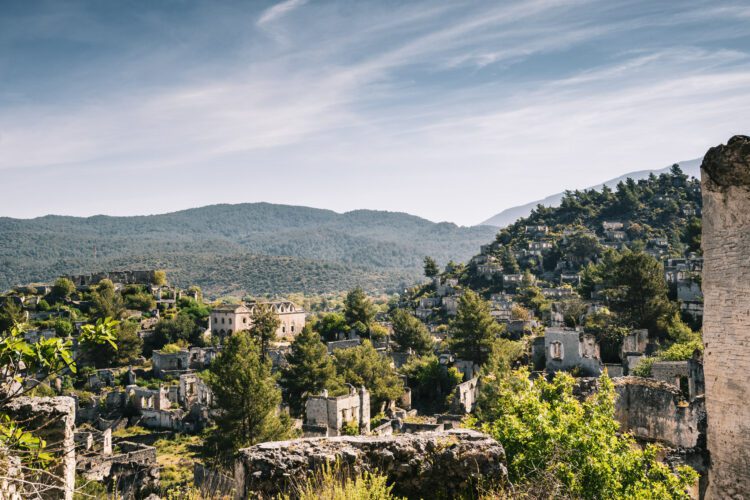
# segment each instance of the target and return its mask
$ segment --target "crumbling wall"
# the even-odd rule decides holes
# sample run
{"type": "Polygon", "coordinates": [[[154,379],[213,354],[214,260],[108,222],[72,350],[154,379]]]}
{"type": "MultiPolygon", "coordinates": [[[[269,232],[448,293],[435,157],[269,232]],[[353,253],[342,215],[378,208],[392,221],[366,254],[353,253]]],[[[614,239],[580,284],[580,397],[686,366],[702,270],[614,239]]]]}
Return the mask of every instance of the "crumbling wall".
{"type": "Polygon", "coordinates": [[[54,456],[55,460],[49,470],[49,485],[40,496],[44,498],[72,500],[75,483],[75,471],[76,463],[74,433],[75,415],[75,401],[69,397],[18,397],[4,406],[3,410],[14,420],[22,423],[23,427],[46,441],[47,445],[47,451],[54,456]]]}
{"type": "Polygon", "coordinates": [[[685,448],[695,448],[701,445],[701,437],[702,421],[705,417],[705,407],[703,398],[698,398],[694,401],[688,403],[678,388],[670,384],[652,379],[637,377],[621,377],[613,380],[618,397],[615,406],[615,415],[624,430],[632,432],[634,436],[646,440],[662,442],[674,447],[685,448]]]}
{"type": "Polygon", "coordinates": [[[452,430],[443,432],[386,436],[367,436],[324,438],[309,438],[280,442],[265,443],[241,450],[235,465],[235,487],[237,498],[250,498],[263,495],[272,496],[281,492],[291,484],[302,484],[312,471],[327,463],[339,462],[345,469],[354,473],[377,470],[386,475],[394,487],[394,493],[412,498],[453,498],[475,487],[480,479],[486,487],[494,482],[503,483],[507,477],[504,450],[498,442],[488,436],[475,431],[463,430],[452,430]]]}
{"type": "Polygon", "coordinates": [[[704,318],[703,322],[705,394],[708,417],[707,440],[711,464],[709,471],[707,498],[737,498],[750,492],[750,383],[747,374],[750,370],[750,228],[750,137],[734,136],[727,144],[710,149],[705,156],[701,167],[703,206],[702,243],[704,255],[703,287],[704,297],[704,318]]]}

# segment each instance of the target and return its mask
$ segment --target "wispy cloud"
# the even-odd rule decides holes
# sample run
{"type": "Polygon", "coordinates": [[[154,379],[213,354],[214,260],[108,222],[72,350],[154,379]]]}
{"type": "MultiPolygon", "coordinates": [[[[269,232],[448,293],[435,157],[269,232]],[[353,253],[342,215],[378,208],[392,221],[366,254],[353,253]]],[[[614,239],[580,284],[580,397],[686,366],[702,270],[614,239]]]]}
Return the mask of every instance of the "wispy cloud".
{"type": "Polygon", "coordinates": [[[5,205],[8,215],[31,215],[49,211],[75,213],[112,212],[115,198],[123,211],[160,211],[213,202],[268,201],[322,206],[342,210],[363,207],[410,211],[434,219],[474,223],[503,208],[567,188],[584,187],[627,171],[659,166],[701,154],[706,147],[745,127],[750,107],[750,51],[747,24],[730,9],[695,0],[668,6],[645,1],[622,6],[594,0],[495,3],[413,2],[400,4],[287,1],[258,12],[232,4],[200,3],[178,19],[157,11],[140,12],[127,28],[114,29],[116,16],[99,18],[80,5],[49,17],[68,20],[35,40],[44,52],[18,50],[18,37],[29,37],[0,20],[0,42],[13,50],[0,51],[0,67],[15,68],[0,95],[0,170],[9,198],[5,205]],[[56,194],[70,177],[71,187],[93,193],[79,204],[60,204],[56,194]],[[133,208],[125,198],[142,188],[146,179],[164,193],[133,208]],[[75,18],[85,20],[86,33],[76,34],[75,18]],[[232,189],[219,188],[222,179],[231,179],[232,189]],[[41,202],[25,203],[31,193],[41,202]],[[710,42],[699,35],[711,31],[710,42]]]}
{"type": "Polygon", "coordinates": [[[274,5],[262,12],[257,22],[258,26],[263,26],[278,20],[294,10],[306,4],[308,0],[285,0],[274,5]]]}

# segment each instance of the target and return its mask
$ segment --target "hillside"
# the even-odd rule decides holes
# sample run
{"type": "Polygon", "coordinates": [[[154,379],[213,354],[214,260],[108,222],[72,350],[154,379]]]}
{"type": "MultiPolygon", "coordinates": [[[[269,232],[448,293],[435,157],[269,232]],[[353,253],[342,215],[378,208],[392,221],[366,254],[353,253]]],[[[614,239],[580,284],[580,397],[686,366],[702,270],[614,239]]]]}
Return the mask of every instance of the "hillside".
{"type": "Polygon", "coordinates": [[[682,257],[692,252],[700,252],[701,221],[700,217],[702,206],[700,181],[688,176],[679,168],[672,167],[670,171],[639,180],[627,179],[618,183],[613,190],[606,186],[600,190],[565,191],[559,207],[536,207],[528,217],[519,219],[499,232],[494,240],[482,246],[480,254],[472,258],[468,266],[460,266],[461,281],[486,294],[503,289],[503,275],[528,271],[551,283],[561,283],[563,274],[569,277],[579,275],[588,263],[598,261],[608,248],[621,249],[627,248],[641,250],[659,259],[670,257],[682,257]]]}
{"type": "Polygon", "coordinates": [[[468,259],[478,245],[494,236],[496,229],[489,227],[459,227],[450,223],[436,223],[403,213],[361,210],[340,214],[332,211],[302,207],[258,203],[234,205],[217,205],[158,215],[126,217],[97,216],[85,218],[61,216],[47,216],[28,220],[0,218],[0,289],[27,282],[52,279],[61,274],[134,267],[164,267],[178,285],[198,284],[211,294],[238,293],[283,293],[293,291],[319,292],[343,290],[358,284],[370,289],[384,289],[419,276],[423,256],[429,254],[443,261],[468,259]]]}
{"type": "MultiPolygon", "coordinates": [[[[483,222],[482,225],[487,225],[502,228],[514,223],[518,219],[529,216],[533,210],[539,205],[550,207],[558,207],[563,199],[564,193],[560,192],[539,200],[522,205],[506,209],[483,222]]],[[[668,173],[671,167],[667,167],[657,170],[647,170],[631,172],[610,180],[598,185],[587,188],[589,189],[600,190],[605,186],[613,189],[621,182],[629,178],[636,180],[646,179],[650,174],[661,175],[659,174],[668,173]]],[[[702,158],[681,162],[679,164],[684,173],[693,177],[700,178],[700,166],[702,158]]]]}

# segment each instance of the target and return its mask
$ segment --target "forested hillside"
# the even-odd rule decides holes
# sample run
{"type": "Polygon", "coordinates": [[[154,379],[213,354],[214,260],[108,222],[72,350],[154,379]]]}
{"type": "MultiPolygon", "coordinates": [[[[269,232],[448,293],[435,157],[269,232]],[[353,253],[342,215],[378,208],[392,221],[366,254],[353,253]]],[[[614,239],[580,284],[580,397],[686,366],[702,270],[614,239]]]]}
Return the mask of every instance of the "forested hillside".
{"type": "Polygon", "coordinates": [[[495,229],[487,227],[464,228],[448,223],[434,223],[408,214],[363,210],[340,214],[332,211],[292,206],[260,204],[216,205],[160,215],[128,217],[95,216],[87,218],[48,216],[30,220],[0,218],[0,289],[27,282],[52,279],[61,274],[138,267],[166,268],[177,285],[199,284],[211,295],[246,291],[252,293],[318,292],[342,290],[358,285],[371,289],[381,289],[412,280],[419,274],[422,257],[429,253],[442,260],[466,260],[480,243],[493,237],[495,229]]]}
{"type": "Polygon", "coordinates": [[[636,181],[631,179],[619,182],[614,190],[604,186],[601,190],[565,191],[559,207],[537,206],[528,217],[522,218],[499,232],[494,239],[481,247],[481,252],[466,265],[453,266],[446,274],[487,295],[502,290],[510,275],[526,272],[551,283],[559,283],[569,277],[572,283],[577,283],[576,276],[580,275],[585,295],[591,292],[587,287],[587,266],[598,261],[608,249],[642,251],[660,260],[670,257],[683,257],[692,252],[700,252],[701,218],[701,190],[699,181],[687,175],[676,164],[669,172],[636,181]]]}

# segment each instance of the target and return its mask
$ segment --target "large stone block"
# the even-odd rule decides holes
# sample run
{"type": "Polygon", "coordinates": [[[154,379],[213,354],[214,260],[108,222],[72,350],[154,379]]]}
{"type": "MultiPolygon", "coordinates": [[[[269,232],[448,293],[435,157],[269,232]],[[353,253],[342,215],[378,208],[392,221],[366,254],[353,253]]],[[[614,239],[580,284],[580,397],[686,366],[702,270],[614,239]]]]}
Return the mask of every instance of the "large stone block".
{"type": "Polygon", "coordinates": [[[235,485],[238,498],[251,498],[255,496],[273,496],[293,484],[299,484],[325,463],[340,463],[345,469],[354,473],[376,470],[388,476],[389,481],[395,485],[394,492],[412,498],[444,497],[451,498],[474,487],[480,482],[485,485],[506,482],[505,452],[499,443],[485,434],[468,430],[450,430],[452,431],[386,436],[368,436],[321,438],[309,438],[260,444],[240,451],[235,466],[235,485]]]}

